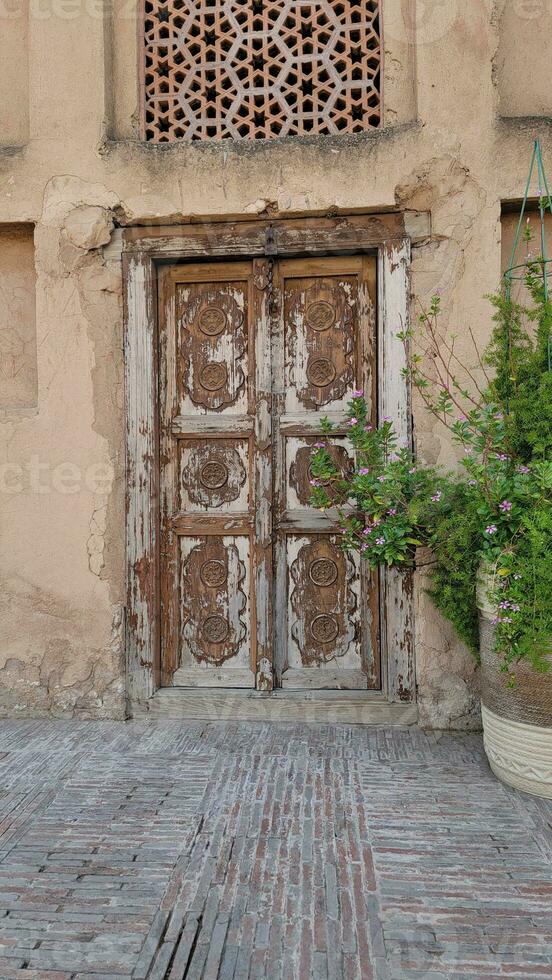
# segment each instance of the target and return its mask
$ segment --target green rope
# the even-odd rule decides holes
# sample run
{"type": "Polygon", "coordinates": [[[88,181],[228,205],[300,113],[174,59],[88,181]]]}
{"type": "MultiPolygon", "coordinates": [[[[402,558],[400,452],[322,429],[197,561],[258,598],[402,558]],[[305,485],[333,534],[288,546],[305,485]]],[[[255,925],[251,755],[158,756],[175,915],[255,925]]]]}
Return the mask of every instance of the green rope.
{"type": "Polygon", "coordinates": [[[508,274],[512,272],[521,234],[522,225],[529,196],[535,161],[537,156],[537,149],[539,145],[538,139],[534,144],[533,152],[523,200],[515,237],[509,266],[506,274],[507,282],[507,298],[510,299],[511,283],[511,276],[508,274]]]}
{"type": "MultiPolygon", "coordinates": [[[[537,138],[534,142],[532,157],[519,219],[517,227],[509,266],[505,274],[506,284],[506,297],[509,302],[511,298],[512,280],[522,277],[515,275],[513,271],[528,263],[514,264],[519,244],[536,162],[537,168],[539,217],[540,221],[540,234],[541,260],[543,279],[543,289],[545,304],[549,298],[548,276],[547,267],[549,261],[547,257],[545,221],[545,213],[547,209],[552,216],[552,201],[543,161],[540,142],[537,138]]],[[[547,342],[547,354],[548,370],[552,370],[552,339],[549,335],[547,342]]],[[[508,362],[510,355],[510,339],[509,334],[506,339],[508,362]]]]}
{"type": "MultiPolygon", "coordinates": [[[[551,202],[539,141],[535,141],[538,149],[537,156],[539,172],[539,207],[541,239],[541,254],[543,270],[543,287],[545,303],[548,302],[549,295],[548,288],[547,257],[545,227],[545,208],[543,188],[546,190],[548,201],[548,206],[552,214],[552,200],[551,202]]],[[[549,333],[547,341],[547,355],[548,369],[550,372],[552,365],[552,340],[549,333]]]]}
{"type": "Polygon", "coordinates": [[[541,249],[541,257],[543,265],[543,286],[545,303],[548,299],[548,287],[546,270],[545,266],[546,262],[546,251],[545,216],[543,190],[542,167],[542,160],[539,147],[537,159],[538,165],[538,185],[539,203],[540,225],[541,249]]]}

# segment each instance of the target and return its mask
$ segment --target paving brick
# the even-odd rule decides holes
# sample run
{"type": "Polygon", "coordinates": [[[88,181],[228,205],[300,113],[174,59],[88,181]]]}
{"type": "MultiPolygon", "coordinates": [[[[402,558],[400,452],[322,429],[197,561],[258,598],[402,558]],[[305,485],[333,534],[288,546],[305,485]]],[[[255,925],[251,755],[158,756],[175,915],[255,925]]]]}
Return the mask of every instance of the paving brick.
{"type": "Polygon", "coordinates": [[[552,805],[505,788],[490,774],[478,735],[426,734],[416,729],[377,729],[343,725],[17,721],[0,723],[0,979],[41,980],[250,980],[416,980],[479,980],[552,978],[552,805]]]}

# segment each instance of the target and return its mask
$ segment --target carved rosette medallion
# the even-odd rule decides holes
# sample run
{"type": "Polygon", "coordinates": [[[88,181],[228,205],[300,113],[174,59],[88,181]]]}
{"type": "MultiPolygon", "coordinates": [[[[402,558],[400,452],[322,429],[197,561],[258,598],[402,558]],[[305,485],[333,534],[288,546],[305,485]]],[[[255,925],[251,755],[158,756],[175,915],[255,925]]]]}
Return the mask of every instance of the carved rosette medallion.
{"type": "Polygon", "coordinates": [[[305,319],[308,326],[312,329],[318,332],[323,332],[329,329],[333,326],[336,320],[336,312],[333,306],[328,302],[323,300],[319,300],[308,305],[305,314],[305,319]]]}
{"type": "Polygon", "coordinates": [[[293,586],[290,597],[290,604],[293,615],[290,622],[291,636],[300,655],[301,664],[306,667],[314,665],[322,666],[357,650],[358,615],[358,605],[354,587],[356,572],[354,562],[341,550],[339,542],[333,538],[312,537],[304,540],[291,564],[290,573],[293,586]]]}
{"type": "Polygon", "coordinates": [[[227,484],[229,477],[228,467],[223,462],[215,460],[210,460],[201,467],[199,476],[200,482],[204,487],[210,490],[215,490],[219,489],[227,484]]]}
{"type": "Polygon", "coordinates": [[[223,561],[215,559],[210,559],[203,564],[200,569],[200,578],[203,584],[209,588],[218,588],[224,585],[227,580],[227,569],[226,565],[223,561]]]}
{"type": "MultiPolygon", "coordinates": [[[[239,441],[208,441],[201,443],[195,440],[191,442],[182,441],[180,449],[181,459],[182,507],[185,509],[191,505],[197,505],[202,509],[208,510],[225,505],[230,505],[239,500],[247,480],[247,448],[239,441]]],[[[242,502],[247,505],[242,496],[242,502]]]]}
{"type": "Polygon", "coordinates": [[[292,411],[296,402],[307,409],[316,409],[344,399],[355,381],[357,363],[356,350],[361,341],[358,327],[359,307],[358,277],[354,275],[333,276],[286,280],[284,294],[285,342],[286,359],[285,370],[290,392],[286,397],[292,411]]]}
{"type": "Polygon", "coordinates": [[[223,362],[210,361],[201,368],[199,378],[200,383],[202,387],[209,391],[216,391],[224,388],[227,383],[228,377],[228,371],[226,366],[223,362]]]}
{"type": "Polygon", "coordinates": [[[220,411],[229,406],[241,403],[246,411],[246,379],[248,372],[247,331],[247,288],[244,282],[180,284],[177,289],[178,344],[177,363],[177,385],[182,402],[186,413],[194,406],[201,406],[211,411],[220,411]]]}
{"type": "Polygon", "coordinates": [[[336,369],[332,362],[327,358],[314,357],[309,360],[306,371],[308,381],[316,387],[327,387],[333,382],[336,376],[336,369]]]}
{"type": "Polygon", "coordinates": [[[314,584],[319,587],[329,587],[336,581],[338,574],[338,569],[336,564],[332,559],[326,558],[319,558],[310,563],[309,570],[309,577],[314,584]]]}
{"type": "Polygon", "coordinates": [[[315,641],[323,644],[333,642],[339,633],[339,625],[335,617],[327,614],[321,614],[313,618],[310,624],[310,632],[312,637],[315,641]]]}
{"type": "Polygon", "coordinates": [[[221,615],[213,615],[205,618],[201,625],[201,631],[204,638],[208,643],[223,643],[227,638],[230,631],[228,622],[221,615]]]}
{"type": "MultiPolygon", "coordinates": [[[[310,443],[298,448],[289,468],[289,476],[290,486],[294,489],[300,504],[307,507],[311,506],[312,486],[310,481],[316,478],[312,470],[312,457],[313,447],[310,443]]],[[[346,478],[353,468],[354,464],[345,447],[329,442],[326,447],[338,471],[346,478]]],[[[316,477],[328,490],[331,497],[333,491],[330,480],[322,480],[316,477]]]]}
{"type": "Polygon", "coordinates": [[[192,547],[184,560],[181,583],[182,641],[187,654],[193,663],[221,666],[239,655],[247,641],[248,601],[246,591],[246,564],[240,557],[239,549],[233,544],[226,544],[223,539],[211,534],[192,547]]]}
{"type": "Polygon", "coordinates": [[[210,305],[203,308],[199,313],[197,322],[200,331],[207,336],[212,337],[218,336],[225,330],[227,323],[227,314],[218,306],[210,305]]]}

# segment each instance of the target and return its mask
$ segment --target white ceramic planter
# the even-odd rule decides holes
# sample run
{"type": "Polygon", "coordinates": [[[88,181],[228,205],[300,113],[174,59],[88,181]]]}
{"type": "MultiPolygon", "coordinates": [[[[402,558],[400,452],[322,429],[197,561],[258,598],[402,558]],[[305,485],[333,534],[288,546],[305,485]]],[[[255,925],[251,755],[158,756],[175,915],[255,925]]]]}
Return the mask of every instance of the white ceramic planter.
{"type": "Polygon", "coordinates": [[[477,589],[480,629],[482,712],[485,750],[493,771],[501,780],[517,789],[539,796],[552,799],[552,671],[546,674],[537,673],[527,663],[520,663],[516,669],[516,686],[512,689],[508,688],[505,674],[500,671],[500,662],[494,650],[495,630],[492,621],[496,613],[487,596],[493,585],[491,576],[480,573],[477,589]]]}
{"type": "Polygon", "coordinates": [[[552,799],[552,728],[544,728],[531,724],[526,724],[502,717],[489,710],[483,702],[482,711],[485,750],[491,767],[496,776],[504,782],[520,790],[538,796],[552,799]]]}

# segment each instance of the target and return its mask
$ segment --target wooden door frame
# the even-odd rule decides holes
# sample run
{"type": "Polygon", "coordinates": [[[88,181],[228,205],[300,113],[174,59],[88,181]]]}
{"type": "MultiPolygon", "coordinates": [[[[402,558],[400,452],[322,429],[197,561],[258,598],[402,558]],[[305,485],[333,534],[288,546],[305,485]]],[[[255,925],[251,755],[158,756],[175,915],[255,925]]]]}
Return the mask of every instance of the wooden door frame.
{"type": "MultiPolygon", "coordinates": [[[[406,364],[406,353],[397,333],[408,328],[410,300],[410,248],[413,237],[427,237],[427,222],[398,212],[379,215],[347,215],[267,220],[206,221],[178,226],[132,227],[123,231],[125,398],[126,434],[126,558],[127,580],[126,637],[127,696],[131,702],[142,702],[152,697],[160,686],[158,419],[157,336],[157,267],[163,263],[189,260],[276,256],[280,258],[348,254],[378,253],[378,417],[389,416],[403,445],[412,444],[410,393],[402,372],[406,364]]],[[[381,624],[382,692],[367,692],[367,697],[393,703],[415,701],[413,597],[412,575],[391,570],[381,576],[381,624]]]]}

